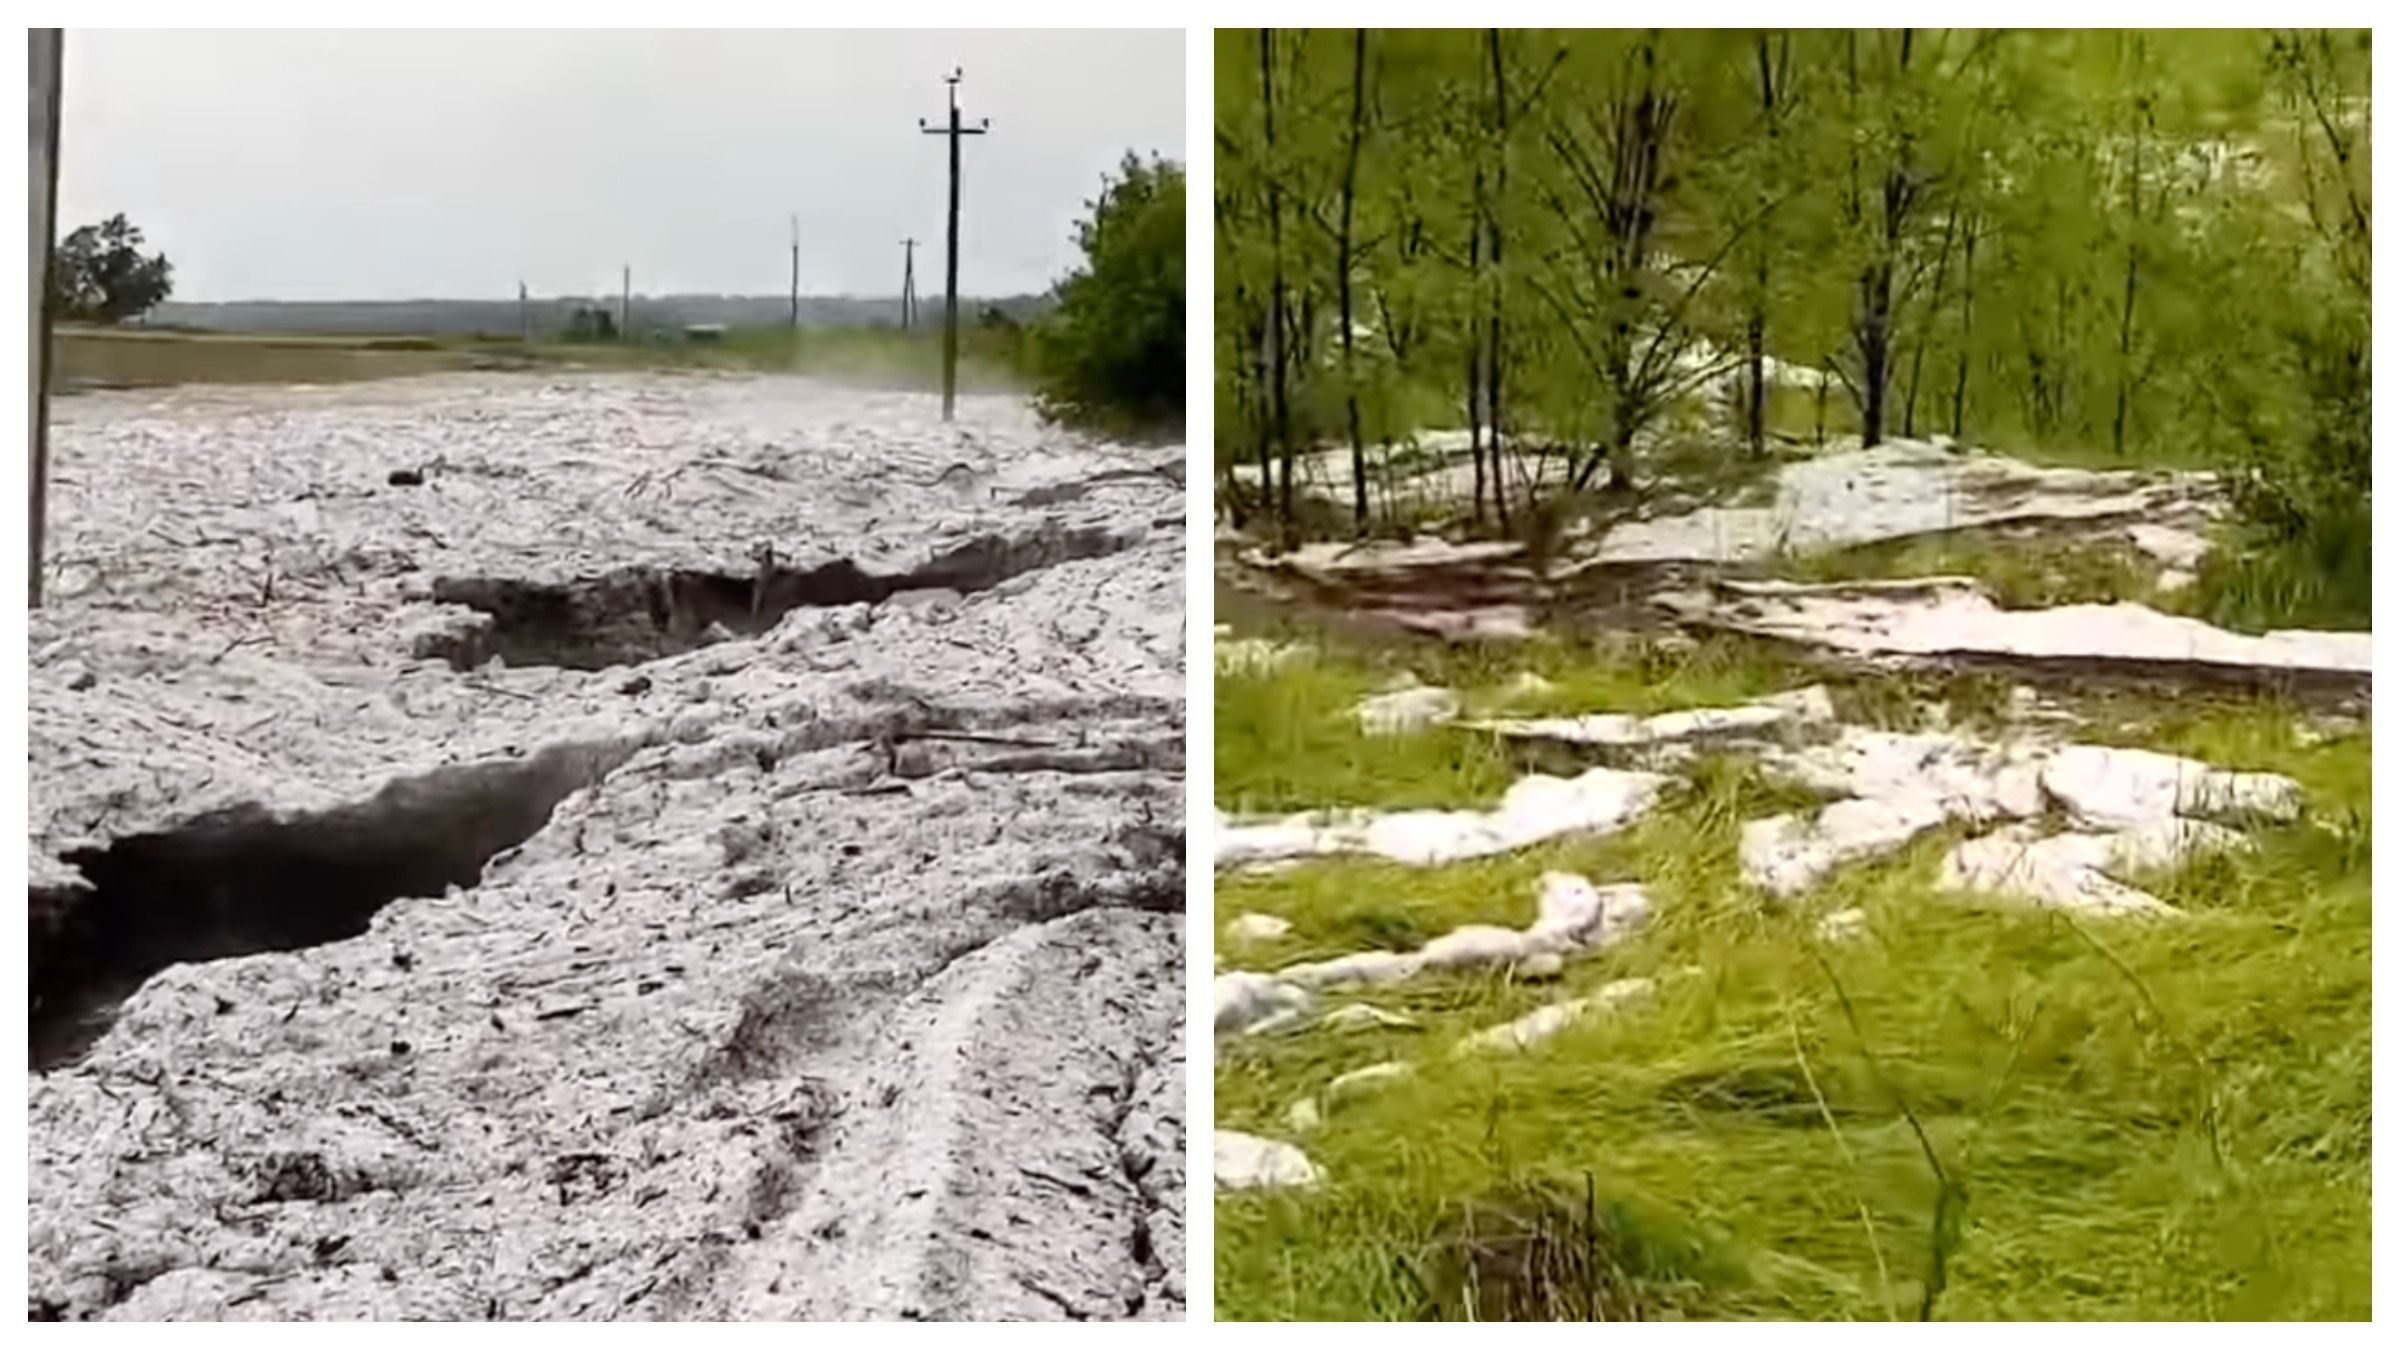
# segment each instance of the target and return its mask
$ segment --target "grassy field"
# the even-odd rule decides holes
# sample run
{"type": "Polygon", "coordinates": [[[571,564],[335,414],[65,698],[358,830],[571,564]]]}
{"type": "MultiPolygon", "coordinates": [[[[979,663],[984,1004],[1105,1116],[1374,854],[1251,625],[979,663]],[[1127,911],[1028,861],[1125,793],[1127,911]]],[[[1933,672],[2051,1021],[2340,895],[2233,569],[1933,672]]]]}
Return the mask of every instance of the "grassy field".
{"type": "MultiPolygon", "coordinates": [[[[717,339],[574,343],[538,340],[530,346],[512,337],[219,332],[62,327],[55,336],[55,378],[60,389],[149,387],[196,383],[314,384],[407,377],[471,369],[564,367],[743,370],[807,375],[877,388],[939,390],[941,366],[939,330],[738,328],[717,339]]],[[[965,392],[1014,392],[1023,389],[1019,345],[1012,330],[963,329],[958,381],[965,392]]]]}
{"type": "Polygon", "coordinates": [[[1792,556],[1770,568],[1778,577],[1807,582],[1832,582],[1951,575],[1976,577],[2004,609],[2030,609],[2079,604],[2134,601],[2172,612],[2180,596],[2159,590],[2160,564],[2119,536],[2074,538],[1994,538],[1988,531],[1964,531],[1952,534],[1925,536],[1792,556]]]}
{"type": "MultiPolygon", "coordinates": [[[[2160,694],[2080,701],[2084,739],[2153,746],[2231,767],[2290,773],[2309,794],[2303,821],[2259,832],[2254,851],[2203,857],[2149,884],[2189,917],[2146,925],[1960,906],[1933,893],[1933,871],[1952,831],[1835,874],[1795,906],[1770,905],[1741,882],[1734,852],[1741,820],[1793,808],[1795,793],[1738,756],[1709,760],[1627,833],[1432,870],[1342,859],[1219,879],[1216,922],[1264,911],[1294,925],[1274,943],[1219,948],[1240,969],[1422,940],[1463,922],[1525,923],[1542,870],[1646,883],[1656,908],[1641,935],[1536,986],[1487,975],[1425,977],[1374,993],[1372,1002],[1418,1019],[1419,1028],[1241,1037],[1218,1046],[1218,1124],[1300,1143],[1328,1175],[1321,1187],[1216,1200],[1218,1313],[1234,1319],[1586,1318],[2358,1318],[2369,1314],[2370,733],[2317,736],[2285,706],[2160,694]],[[1459,1034],[1632,974],[1658,978],[1655,996],[1585,1023],[1524,1056],[1457,1058],[1442,1051],[1459,1034]],[[1336,1074],[1388,1059],[1415,1065],[1412,1081],[1331,1106],[1318,1129],[1295,1135],[1287,1109],[1336,1074]],[[1852,906],[1868,916],[1864,939],[1833,945],[1817,935],[1822,913],[1852,906]]],[[[1669,649],[1628,641],[1596,649],[1541,642],[1514,656],[1348,647],[1271,672],[1217,676],[1217,803],[1226,809],[1489,802],[1523,765],[1486,739],[1455,730],[1370,742],[1346,715],[1353,701],[1405,667],[1490,705],[1517,670],[1536,669],[1562,686],[1534,703],[1628,709],[1721,703],[1806,682],[1807,674],[1738,641],[1669,649]]],[[[1852,679],[1832,690],[1845,720],[1907,727],[1937,698],[1968,720],[1996,720],[2005,685],[1852,679]]]]}
{"type": "Polygon", "coordinates": [[[477,346],[468,342],[399,335],[385,336],[205,333],[61,327],[54,336],[54,380],[57,388],[163,386],[192,383],[316,384],[422,375],[469,368],[475,363],[477,346]]]}

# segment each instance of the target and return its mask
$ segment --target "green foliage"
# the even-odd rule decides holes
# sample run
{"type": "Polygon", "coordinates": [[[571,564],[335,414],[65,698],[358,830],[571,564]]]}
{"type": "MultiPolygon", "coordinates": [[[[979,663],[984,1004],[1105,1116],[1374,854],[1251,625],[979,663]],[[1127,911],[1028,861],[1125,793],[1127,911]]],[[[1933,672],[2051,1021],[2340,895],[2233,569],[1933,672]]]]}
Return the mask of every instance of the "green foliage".
{"type": "Polygon", "coordinates": [[[78,228],[55,248],[52,258],[53,303],[56,317],[64,321],[117,323],[146,313],[168,298],[172,289],[172,266],[164,254],[142,255],[143,233],[120,213],[99,224],[78,228]]]}
{"type": "Polygon", "coordinates": [[[1978,579],[2004,609],[2030,609],[2123,601],[2154,603],[2159,566],[2127,542],[2080,539],[1995,538],[1981,531],[1952,535],[1926,536],[1801,555],[1784,560],[1776,573],[1804,582],[1834,582],[1960,574],[1978,579]]]}
{"type": "Polygon", "coordinates": [[[1295,469],[1312,449],[1348,440],[1352,406],[1364,447],[1403,445],[1428,426],[1474,432],[1481,489],[1465,513],[1486,532],[1517,534],[1526,506],[1603,480],[1602,461],[1655,480],[1651,456],[1700,408],[1728,457],[1752,441],[1750,356],[1830,374],[1824,407],[1803,380],[1758,381],[1759,440],[1841,434],[1954,438],[2056,461],[2206,465],[2230,471],[2253,546],[2275,553],[2290,585],[2238,584],[2246,594],[2312,595],[2311,612],[2363,611],[2365,572],[2310,578],[2323,561],[2349,567],[2352,514],[2368,488],[2369,38],[2363,31],[1928,30],[1368,31],[1336,30],[1221,30],[1217,37],[1217,454],[1239,508],[1269,508],[1287,533],[1317,526],[1295,469]],[[1337,321],[1344,289],[1356,298],[1348,347],[1337,321]]]}
{"type": "Polygon", "coordinates": [[[1045,415],[1056,421],[1119,430],[1181,432],[1185,397],[1184,172],[1178,164],[1128,155],[1076,229],[1085,264],[1058,285],[1056,307],[1032,330],[1033,363],[1039,372],[1037,398],[1045,415]]]}

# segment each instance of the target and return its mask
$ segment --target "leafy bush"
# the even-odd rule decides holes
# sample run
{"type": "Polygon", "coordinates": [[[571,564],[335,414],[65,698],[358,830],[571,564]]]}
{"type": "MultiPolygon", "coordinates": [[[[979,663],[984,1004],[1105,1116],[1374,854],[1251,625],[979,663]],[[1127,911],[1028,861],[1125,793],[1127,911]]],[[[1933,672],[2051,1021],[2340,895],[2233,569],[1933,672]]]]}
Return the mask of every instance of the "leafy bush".
{"type": "Polygon", "coordinates": [[[145,314],[169,297],[172,289],[172,266],[163,253],[145,257],[140,251],[145,238],[121,213],[100,224],[78,228],[57,246],[52,261],[53,304],[58,318],[75,321],[114,323],[145,314]]]}
{"type": "Polygon", "coordinates": [[[1031,331],[1032,361],[1037,374],[1037,400],[1045,417],[1057,422],[1120,432],[1182,433],[1185,392],[1184,173],[1180,165],[1128,155],[1076,230],[1086,263],[1057,286],[1057,307],[1031,331]]]}

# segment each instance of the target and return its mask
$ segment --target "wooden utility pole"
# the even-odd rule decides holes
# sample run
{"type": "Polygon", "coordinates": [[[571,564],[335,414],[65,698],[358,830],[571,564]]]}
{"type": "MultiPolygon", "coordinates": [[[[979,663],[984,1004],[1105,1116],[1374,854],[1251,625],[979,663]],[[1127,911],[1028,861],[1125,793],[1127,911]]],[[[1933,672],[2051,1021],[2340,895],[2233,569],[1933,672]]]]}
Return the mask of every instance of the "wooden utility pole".
{"type": "Polygon", "coordinates": [[[791,269],[790,292],[790,327],[796,331],[800,325],[799,260],[799,244],[797,218],[795,214],[791,219],[791,269]]]}
{"type": "Polygon", "coordinates": [[[912,237],[901,240],[904,246],[904,276],[901,297],[900,327],[904,332],[912,329],[916,307],[916,294],[913,269],[913,252],[918,242],[912,237]]]}
{"type": "Polygon", "coordinates": [[[619,336],[620,342],[630,342],[632,338],[632,330],[630,322],[630,267],[628,263],[623,268],[621,286],[621,294],[619,336]]]}
{"type": "Polygon", "coordinates": [[[63,69],[63,29],[29,29],[30,80],[30,237],[29,341],[31,357],[30,427],[29,606],[42,605],[48,468],[46,432],[50,366],[51,287],[48,283],[56,220],[56,192],[63,69]]]}
{"type": "Polygon", "coordinates": [[[920,130],[925,134],[948,136],[949,182],[946,269],[945,326],[943,345],[943,421],[953,421],[955,400],[958,327],[958,275],[961,136],[988,133],[989,118],[974,128],[962,128],[956,93],[964,71],[956,68],[944,79],[949,88],[948,122],[945,128],[928,127],[920,118],[920,130]]]}
{"type": "Polygon", "coordinates": [[[529,302],[529,291],[526,283],[520,280],[519,298],[521,344],[530,345],[532,335],[529,302]]]}

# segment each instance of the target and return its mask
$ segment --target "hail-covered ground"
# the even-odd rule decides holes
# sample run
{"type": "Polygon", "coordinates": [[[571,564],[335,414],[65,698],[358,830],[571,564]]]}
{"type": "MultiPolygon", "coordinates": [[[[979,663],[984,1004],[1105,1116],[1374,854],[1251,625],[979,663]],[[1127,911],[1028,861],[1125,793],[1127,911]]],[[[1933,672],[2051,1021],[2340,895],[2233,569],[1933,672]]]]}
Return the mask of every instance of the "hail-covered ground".
{"type": "Polygon", "coordinates": [[[1040,426],[1018,401],[968,398],[948,426],[932,401],[765,377],[609,375],[443,377],[350,386],[91,394],[56,405],[48,604],[31,618],[31,1312],[56,1318],[1175,1318],[1182,1309],[1182,452],[1095,444],[1040,426]]]}
{"type": "Polygon", "coordinates": [[[1217,681],[1216,1272],[1219,1315],[1242,1318],[2349,1317],[2369,1311],[2369,635],[2226,632],[2174,610],[2207,546],[2214,486],[2198,476],[2074,473],[1920,444],[1796,459],[1726,500],[1666,502],[1530,557],[1521,546],[1436,539],[1284,550],[1222,538],[1217,681]]]}

